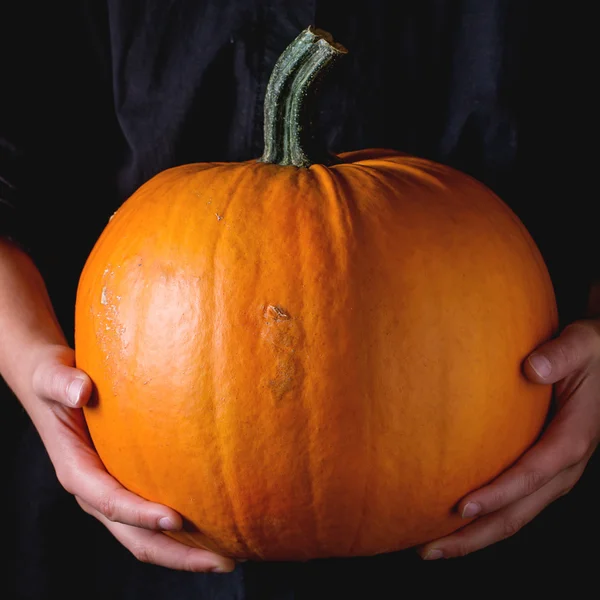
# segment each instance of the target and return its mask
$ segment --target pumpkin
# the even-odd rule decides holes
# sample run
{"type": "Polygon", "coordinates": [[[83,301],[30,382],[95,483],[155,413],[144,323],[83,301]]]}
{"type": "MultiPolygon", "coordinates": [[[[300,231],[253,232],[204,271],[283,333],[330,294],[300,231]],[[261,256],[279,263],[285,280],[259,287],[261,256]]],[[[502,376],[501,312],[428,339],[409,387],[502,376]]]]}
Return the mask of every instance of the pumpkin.
{"type": "Polygon", "coordinates": [[[129,197],[109,221],[85,263],[78,285],[75,320],[76,363],[94,380],[94,397],[84,412],[92,441],[108,472],[133,493],[176,509],[184,518],[184,530],[167,534],[191,546],[207,548],[231,557],[261,560],[295,560],[372,555],[407,548],[447,534],[467,523],[456,512],[456,503],[466,494],[490,481],[517,460],[541,433],[549,408],[552,387],[530,383],[522,373],[522,360],[557,330],[557,310],[550,276],[530,233],[506,204],[482,183],[448,166],[388,149],[367,149],[334,156],[321,149],[311,127],[309,101],[327,67],[347,51],[326,33],[309,27],[284,51],[272,73],[265,99],[265,153],[260,159],[236,163],[181,164],[156,174],[129,197]]]}

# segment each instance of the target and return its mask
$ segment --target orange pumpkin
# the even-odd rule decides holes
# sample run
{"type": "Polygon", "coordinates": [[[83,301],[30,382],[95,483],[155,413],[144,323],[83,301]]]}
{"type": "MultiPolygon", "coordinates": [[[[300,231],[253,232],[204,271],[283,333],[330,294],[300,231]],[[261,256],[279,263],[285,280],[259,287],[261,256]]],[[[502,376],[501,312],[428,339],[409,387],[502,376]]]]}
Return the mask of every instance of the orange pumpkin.
{"type": "Polygon", "coordinates": [[[332,157],[318,151],[303,122],[306,97],[326,65],[345,51],[320,30],[306,29],[283,54],[269,83],[265,111],[266,154],[259,161],[183,165],[161,172],[136,191],[113,216],[91,253],[80,278],[76,305],[76,361],[94,379],[97,395],[84,412],[94,444],[108,471],[133,492],[176,509],[185,519],[185,531],[169,535],[189,545],[211,548],[228,556],[267,560],[302,560],[320,557],[368,555],[406,548],[448,533],[465,524],[454,508],[463,495],[491,480],[518,458],[538,437],[549,408],[552,387],[532,384],[522,375],[521,364],[529,352],[556,332],[557,312],[551,281],[537,246],[515,214],[484,185],[450,167],[392,151],[373,149],[332,157]]]}

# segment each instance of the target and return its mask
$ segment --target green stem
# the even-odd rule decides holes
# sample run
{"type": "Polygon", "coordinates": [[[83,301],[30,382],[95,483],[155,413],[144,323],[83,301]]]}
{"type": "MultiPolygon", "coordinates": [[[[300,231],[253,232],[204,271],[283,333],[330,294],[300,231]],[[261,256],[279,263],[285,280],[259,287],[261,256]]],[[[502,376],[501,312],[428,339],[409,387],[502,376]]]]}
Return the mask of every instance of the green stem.
{"type": "Polygon", "coordinates": [[[260,160],[267,163],[300,167],[308,167],[312,164],[331,164],[337,162],[337,157],[331,154],[318,142],[313,129],[311,114],[319,81],[337,58],[347,53],[343,46],[334,42],[330,34],[324,31],[309,27],[298,35],[296,39],[286,48],[278,60],[272,72],[266,91],[264,109],[264,153],[260,160]]]}

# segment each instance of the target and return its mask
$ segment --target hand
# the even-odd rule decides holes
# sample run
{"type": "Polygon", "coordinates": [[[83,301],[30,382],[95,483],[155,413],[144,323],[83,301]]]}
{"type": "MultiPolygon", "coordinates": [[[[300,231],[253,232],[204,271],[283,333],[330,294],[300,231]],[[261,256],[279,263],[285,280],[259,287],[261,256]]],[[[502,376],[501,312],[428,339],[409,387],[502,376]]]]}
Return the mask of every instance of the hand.
{"type": "Polygon", "coordinates": [[[518,462],[488,485],[470,494],[459,502],[458,511],[466,518],[477,517],[464,527],[448,536],[428,543],[417,550],[424,559],[447,558],[461,556],[483,548],[513,535],[534,518],[549,504],[572,489],[581,476],[600,439],[600,319],[588,319],[567,326],[559,337],[541,346],[525,361],[524,370],[527,377],[537,383],[555,384],[556,414],[538,442],[520,458],[518,462]]]}
{"type": "Polygon", "coordinates": [[[87,375],[74,367],[74,352],[64,345],[46,345],[35,357],[31,381],[31,389],[38,402],[26,402],[30,406],[38,406],[30,414],[42,438],[62,486],[73,495],[84,510],[104,524],[117,540],[133,553],[139,560],[178,570],[224,572],[233,570],[235,562],[208,551],[188,547],[166,536],[162,531],[182,528],[182,517],[170,508],[144,500],[128,491],[106,472],[88,436],[81,407],[87,402],[93,387],[87,375]]]}

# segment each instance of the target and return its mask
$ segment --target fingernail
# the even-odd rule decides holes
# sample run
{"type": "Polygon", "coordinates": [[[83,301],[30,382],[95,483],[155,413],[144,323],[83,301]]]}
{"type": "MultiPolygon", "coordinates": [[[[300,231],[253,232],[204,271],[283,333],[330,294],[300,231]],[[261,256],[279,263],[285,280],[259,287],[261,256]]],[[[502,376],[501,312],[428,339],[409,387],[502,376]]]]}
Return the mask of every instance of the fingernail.
{"type": "Polygon", "coordinates": [[[171,530],[175,530],[177,529],[177,525],[175,523],[171,518],[167,517],[163,517],[159,519],[158,524],[159,528],[166,531],[171,530]]]}
{"type": "Polygon", "coordinates": [[[529,363],[534,371],[542,378],[547,378],[550,374],[552,369],[551,364],[547,358],[542,355],[535,354],[529,357],[529,363]]]}
{"type": "Polygon", "coordinates": [[[211,569],[210,568],[210,572],[219,574],[228,573],[232,572],[233,570],[234,569],[217,566],[211,569]]]}
{"type": "Polygon", "coordinates": [[[72,380],[67,389],[67,397],[70,403],[75,406],[79,403],[82,389],[84,384],[84,380],[78,376],[72,380]]]}
{"type": "Polygon", "coordinates": [[[442,550],[438,549],[430,549],[423,557],[424,560],[434,560],[438,559],[443,558],[443,554],[442,550]]]}
{"type": "Polygon", "coordinates": [[[468,518],[476,516],[481,510],[480,505],[474,502],[468,502],[465,506],[462,512],[462,518],[468,518]]]}

